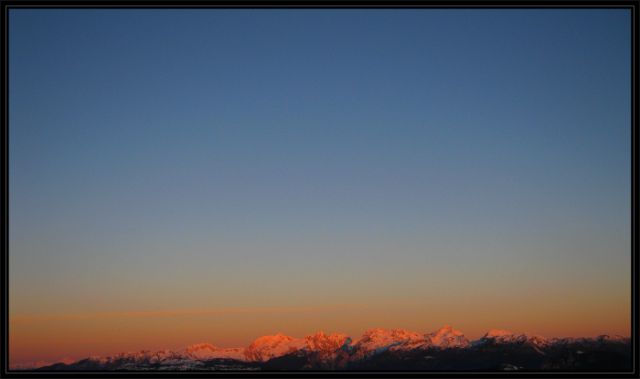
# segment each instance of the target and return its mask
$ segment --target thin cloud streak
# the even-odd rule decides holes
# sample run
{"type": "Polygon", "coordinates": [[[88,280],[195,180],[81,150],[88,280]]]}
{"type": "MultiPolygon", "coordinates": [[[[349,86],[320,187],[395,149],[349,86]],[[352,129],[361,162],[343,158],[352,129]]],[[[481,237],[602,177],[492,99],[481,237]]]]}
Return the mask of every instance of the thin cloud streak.
{"type": "Polygon", "coordinates": [[[303,313],[356,309],[362,309],[367,306],[350,304],[337,304],[339,305],[304,307],[278,307],[244,308],[240,307],[211,309],[192,309],[149,311],[100,312],[95,312],[44,314],[21,314],[13,315],[9,317],[10,322],[22,324],[33,322],[54,321],[103,320],[125,318],[157,318],[208,315],[241,314],[303,313]]]}

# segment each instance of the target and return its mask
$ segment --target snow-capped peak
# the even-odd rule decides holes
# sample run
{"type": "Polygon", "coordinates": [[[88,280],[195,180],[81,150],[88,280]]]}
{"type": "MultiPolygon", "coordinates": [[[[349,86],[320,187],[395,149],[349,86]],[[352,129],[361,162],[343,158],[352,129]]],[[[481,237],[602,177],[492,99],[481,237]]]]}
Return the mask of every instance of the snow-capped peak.
{"type": "Polygon", "coordinates": [[[521,334],[516,334],[512,332],[507,330],[497,329],[491,329],[475,344],[489,342],[504,344],[511,343],[528,343],[535,346],[539,347],[548,344],[548,340],[543,337],[535,335],[521,334]]]}
{"type": "Polygon", "coordinates": [[[198,344],[193,344],[185,348],[185,352],[189,354],[198,354],[204,352],[209,352],[217,350],[217,347],[209,343],[196,343],[198,344]]]}
{"type": "Polygon", "coordinates": [[[425,335],[425,339],[432,345],[443,348],[462,347],[466,347],[470,345],[468,340],[461,331],[455,329],[449,325],[444,325],[441,329],[435,332],[425,335]]]}
{"type": "Polygon", "coordinates": [[[305,337],[306,347],[309,350],[314,351],[329,352],[333,352],[339,349],[345,345],[351,342],[350,338],[346,334],[336,333],[326,334],[321,331],[314,334],[305,337]]]}
{"type": "Polygon", "coordinates": [[[423,339],[422,336],[417,333],[408,331],[403,329],[387,329],[375,328],[365,331],[361,338],[357,341],[356,345],[361,346],[367,346],[368,350],[386,346],[395,345],[412,340],[419,340],[423,339]]]}
{"type": "Polygon", "coordinates": [[[281,333],[274,335],[262,336],[255,340],[245,349],[244,354],[247,359],[251,361],[266,361],[273,358],[278,357],[300,350],[306,346],[306,342],[304,339],[300,339],[288,336],[281,333]]]}
{"type": "Polygon", "coordinates": [[[199,343],[188,346],[184,351],[184,355],[193,359],[203,360],[221,358],[241,360],[245,360],[244,348],[219,348],[209,343],[199,343]]]}
{"type": "Polygon", "coordinates": [[[428,344],[423,335],[402,329],[389,329],[373,328],[365,331],[361,338],[357,340],[354,346],[354,356],[358,359],[380,353],[387,350],[409,350],[428,344]]]}
{"type": "Polygon", "coordinates": [[[508,336],[512,336],[514,333],[508,330],[500,329],[491,329],[483,336],[486,338],[498,338],[508,336]]]}

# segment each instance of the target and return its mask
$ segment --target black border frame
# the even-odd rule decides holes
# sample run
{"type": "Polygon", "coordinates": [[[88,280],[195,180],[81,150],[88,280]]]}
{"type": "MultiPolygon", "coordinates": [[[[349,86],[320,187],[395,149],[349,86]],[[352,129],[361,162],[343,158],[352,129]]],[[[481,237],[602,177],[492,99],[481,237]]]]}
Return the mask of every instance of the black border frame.
{"type": "Polygon", "coordinates": [[[236,1],[194,0],[29,0],[0,0],[0,7],[2,18],[0,30],[0,84],[2,91],[0,137],[1,146],[0,163],[1,222],[0,235],[1,246],[0,275],[3,279],[0,294],[0,319],[2,323],[0,330],[0,377],[16,378],[33,377],[51,378],[56,377],[93,377],[108,378],[125,376],[188,377],[341,377],[484,377],[585,377],[640,378],[638,342],[640,338],[638,310],[638,275],[639,267],[637,238],[638,226],[638,135],[639,128],[637,111],[640,83],[638,75],[638,32],[640,0],[410,0],[349,0],[343,1],[295,0],[240,0],[236,1]],[[9,79],[8,49],[9,45],[9,10],[18,8],[151,9],[217,8],[222,9],[391,9],[397,8],[412,9],[561,9],[616,8],[630,9],[631,18],[631,211],[631,326],[632,372],[467,372],[357,371],[279,371],[275,372],[205,371],[50,371],[45,372],[9,370],[8,350],[9,242],[9,101],[8,93],[9,79]]]}

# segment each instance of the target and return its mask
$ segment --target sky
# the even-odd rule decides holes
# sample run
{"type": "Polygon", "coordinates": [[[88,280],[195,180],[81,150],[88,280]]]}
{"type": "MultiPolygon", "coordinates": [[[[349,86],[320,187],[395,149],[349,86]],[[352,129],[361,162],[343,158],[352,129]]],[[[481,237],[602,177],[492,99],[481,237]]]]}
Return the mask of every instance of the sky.
{"type": "Polygon", "coordinates": [[[280,332],[299,337],[321,330],[358,336],[369,327],[402,328],[428,333],[448,323],[475,339],[493,327],[554,337],[630,333],[630,12],[620,9],[245,10],[149,10],[11,9],[9,18],[10,238],[10,363],[72,359],[146,349],[180,348],[204,341],[221,347],[244,346],[259,336],[280,332]]]}

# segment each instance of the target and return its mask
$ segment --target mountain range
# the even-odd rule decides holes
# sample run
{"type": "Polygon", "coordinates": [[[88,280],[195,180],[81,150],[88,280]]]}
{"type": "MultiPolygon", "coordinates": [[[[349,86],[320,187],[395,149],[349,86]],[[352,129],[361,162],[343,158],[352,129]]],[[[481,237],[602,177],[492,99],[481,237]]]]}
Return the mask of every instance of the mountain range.
{"type": "Polygon", "coordinates": [[[490,330],[477,340],[471,341],[460,331],[446,325],[435,332],[423,334],[400,329],[368,329],[357,341],[344,334],[319,332],[302,338],[291,337],[281,333],[260,337],[244,348],[221,348],[209,343],[194,344],[180,351],[163,350],[122,353],[106,357],[90,357],[71,363],[58,363],[37,368],[41,371],[77,371],[166,370],[173,371],[196,370],[223,370],[227,371],[264,370],[272,371],[285,370],[347,370],[368,371],[372,370],[463,371],[623,371],[631,369],[631,341],[627,337],[602,335],[595,338],[557,338],[549,339],[539,336],[513,333],[509,331],[496,329],[490,330]]]}

